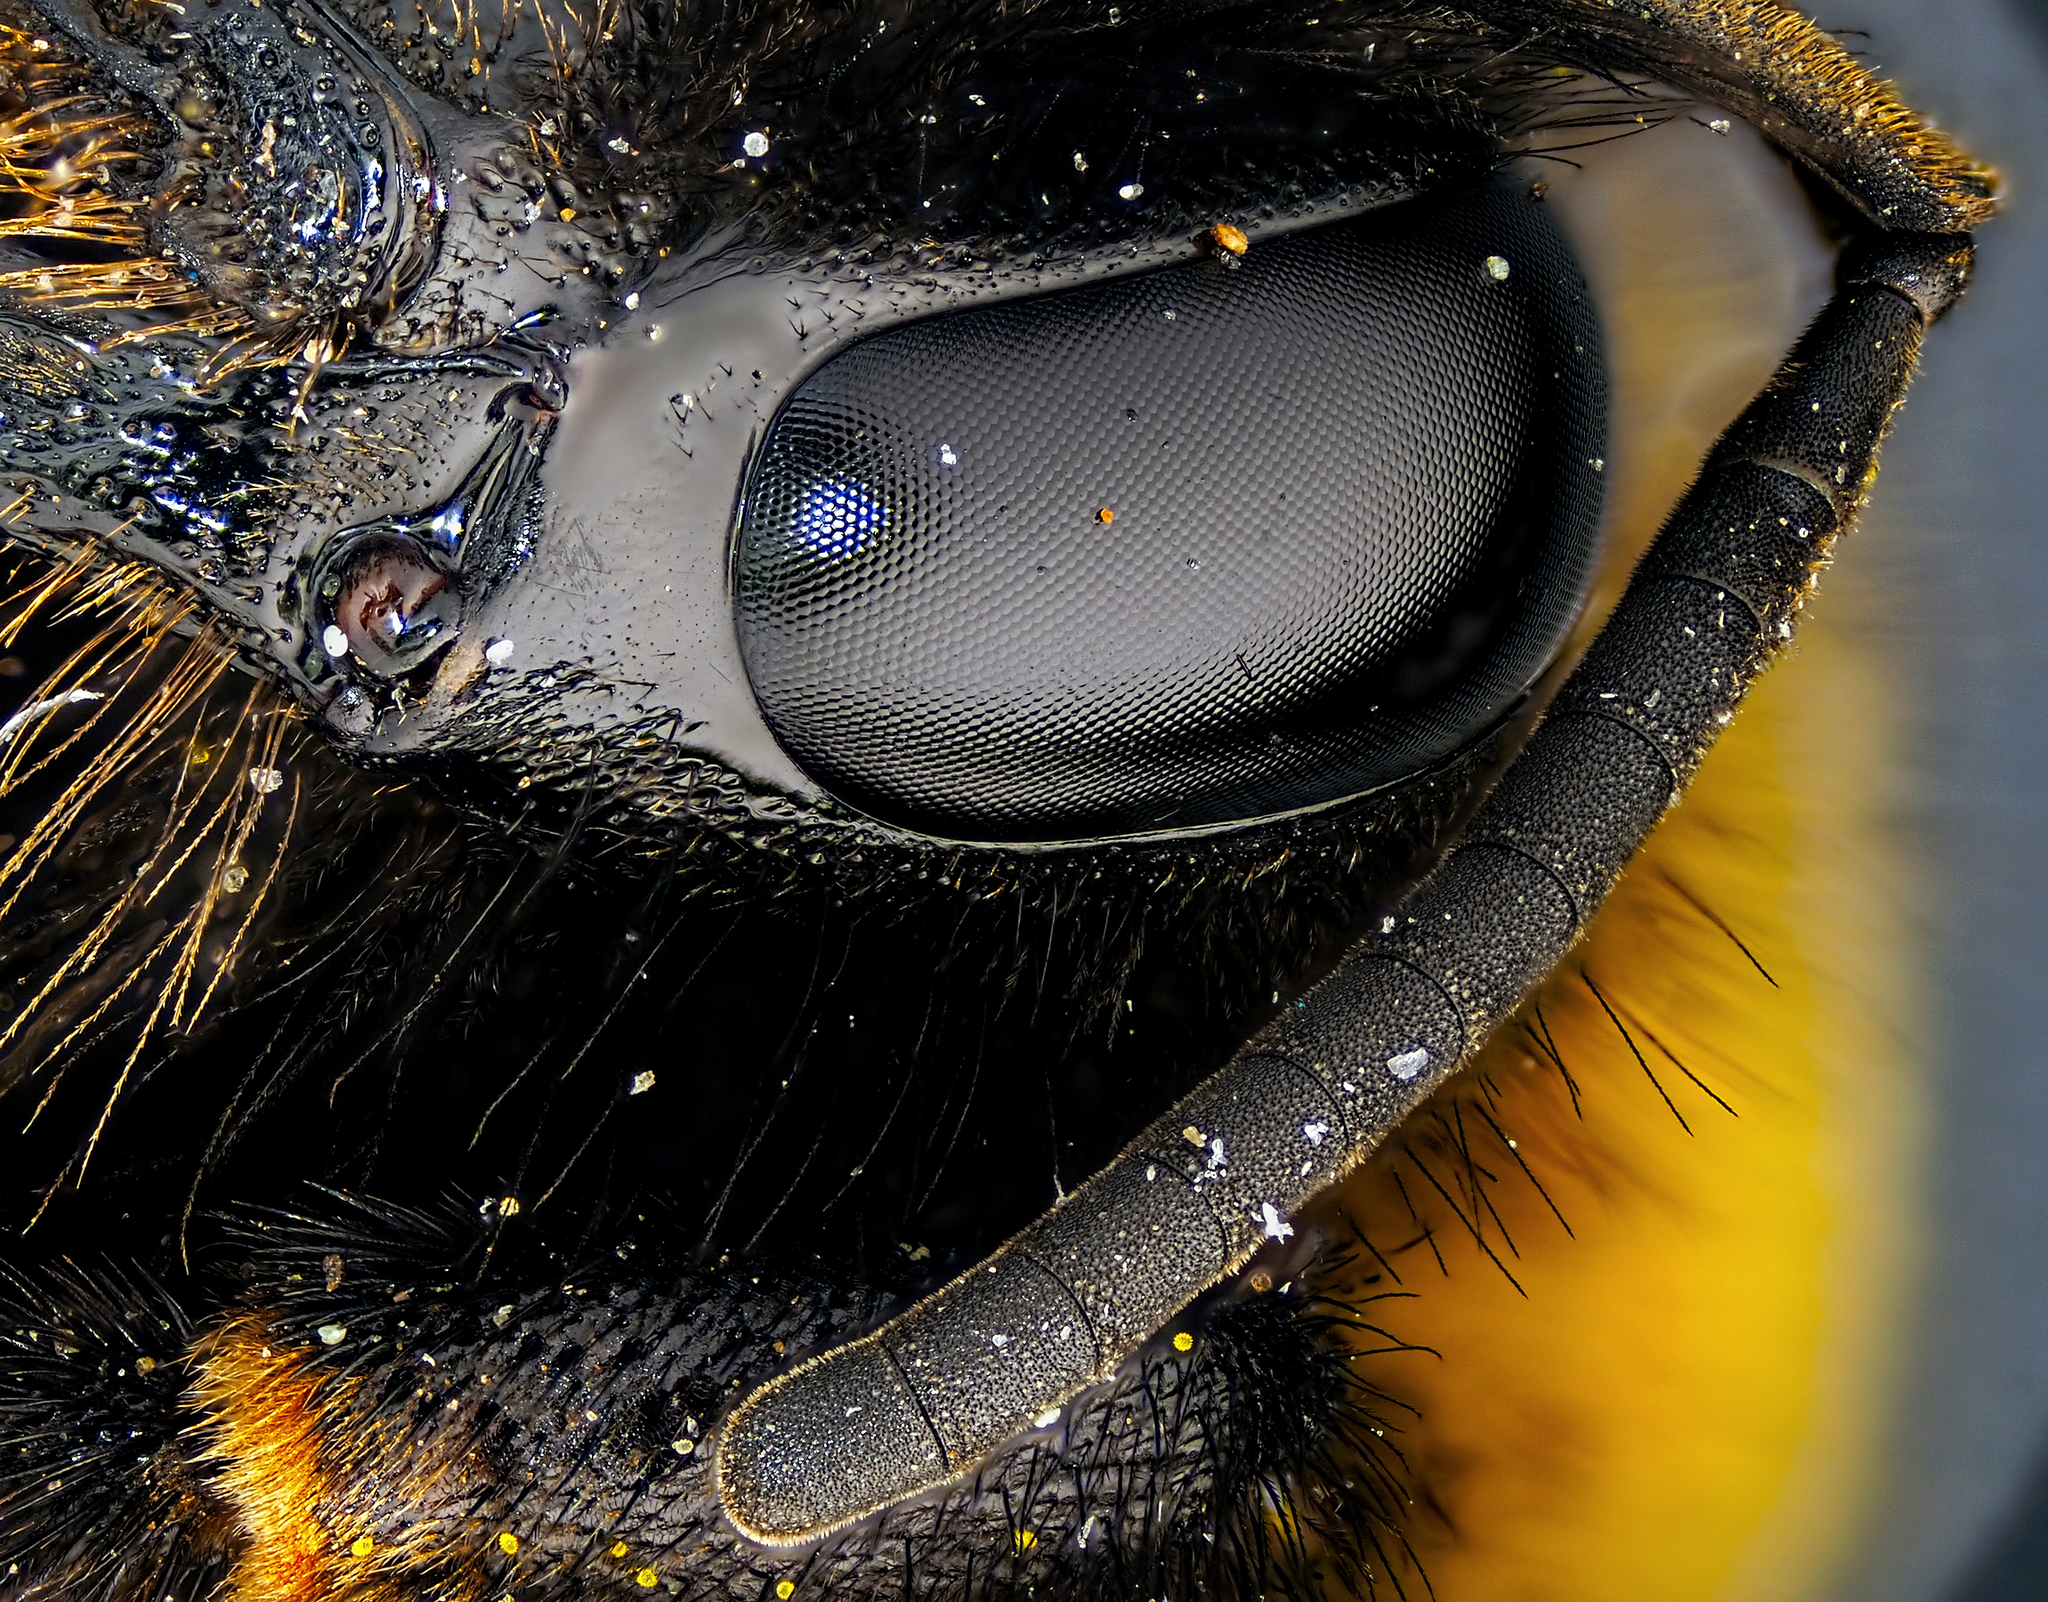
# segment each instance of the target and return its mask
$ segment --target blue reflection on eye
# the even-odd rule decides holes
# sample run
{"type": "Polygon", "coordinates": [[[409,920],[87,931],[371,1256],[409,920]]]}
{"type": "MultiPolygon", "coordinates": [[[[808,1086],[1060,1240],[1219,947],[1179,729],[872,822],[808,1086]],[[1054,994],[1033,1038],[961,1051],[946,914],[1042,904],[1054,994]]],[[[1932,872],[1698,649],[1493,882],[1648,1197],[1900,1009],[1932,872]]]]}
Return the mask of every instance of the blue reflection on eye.
{"type": "Polygon", "coordinates": [[[815,480],[806,489],[791,532],[796,542],[825,562],[849,558],[867,547],[884,532],[890,509],[875,499],[866,487],[849,478],[835,476],[815,480]]]}

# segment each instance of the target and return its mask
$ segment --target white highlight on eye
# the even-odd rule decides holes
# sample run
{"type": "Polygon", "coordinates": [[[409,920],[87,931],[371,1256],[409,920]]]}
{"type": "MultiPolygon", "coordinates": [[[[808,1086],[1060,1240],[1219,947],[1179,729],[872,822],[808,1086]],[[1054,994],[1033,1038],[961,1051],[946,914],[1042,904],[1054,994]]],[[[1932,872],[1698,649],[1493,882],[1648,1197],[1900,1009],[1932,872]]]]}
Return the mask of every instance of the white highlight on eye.
{"type": "Polygon", "coordinates": [[[839,475],[827,475],[806,486],[791,534],[814,556],[829,562],[855,555],[887,531],[890,509],[859,482],[839,475]]]}
{"type": "Polygon", "coordinates": [[[1291,1225],[1287,1223],[1273,1203],[1266,1202],[1261,1204],[1261,1216],[1264,1234],[1270,1239],[1276,1241],[1284,1241],[1293,1237],[1294,1231],[1291,1225]]]}
{"type": "Polygon", "coordinates": [[[1430,1054],[1426,1048],[1418,1047],[1388,1059],[1386,1066],[1390,1074],[1396,1079],[1404,1082],[1412,1080],[1430,1064],[1430,1054]]]}

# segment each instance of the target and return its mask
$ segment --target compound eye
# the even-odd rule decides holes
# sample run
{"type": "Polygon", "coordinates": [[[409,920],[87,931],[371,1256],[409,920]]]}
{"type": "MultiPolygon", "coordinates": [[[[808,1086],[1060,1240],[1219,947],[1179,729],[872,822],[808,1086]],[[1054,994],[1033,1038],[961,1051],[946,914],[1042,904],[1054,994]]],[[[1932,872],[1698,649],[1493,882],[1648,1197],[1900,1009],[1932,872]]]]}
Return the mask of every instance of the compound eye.
{"type": "Polygon", "coordinates": [[[368,537],[338,555],[322,592],[329,618],[322,633],[330,657],[352,656],[370,669],[388,675],[408,672],[431,658],[455,638],[461,619],[461,598],[450,578],[417,543],[403,537],[368,537]]]}
{"type": "Polygon", "coordinates": [[[1606,416],[1605,372],[1589,298],[1561,235],[1526,189],[1499,183],[1452,202],[1417,202],[1254,245],[1238,267],[1214,259],[1000,306],[945,314],[876,335],[829,361],[792,394],[768,432],[747,491],[734,572],[738,636],[756,697],[775,736],[806,772],[844,801],[928,836],[989,840],[1074,840],[1228,824],[1341,801],[1415,778],[1497,728],[1549,664],[1577,612],[1597,545],[1606,416]]]}

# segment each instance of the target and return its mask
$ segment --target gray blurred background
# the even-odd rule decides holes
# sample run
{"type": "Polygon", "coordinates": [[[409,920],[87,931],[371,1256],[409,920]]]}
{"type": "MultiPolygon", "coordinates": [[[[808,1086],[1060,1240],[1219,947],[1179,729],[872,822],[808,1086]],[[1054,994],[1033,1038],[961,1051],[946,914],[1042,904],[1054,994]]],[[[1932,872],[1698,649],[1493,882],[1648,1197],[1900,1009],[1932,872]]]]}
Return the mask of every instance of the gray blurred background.
{"type": "Polygon", "coordinates": [[[1885,457],[1879,500],[1856,560],[1876,582],[1886,647],[1902,658],[1901,681],[1917,686],[1896,822],[1922,870],[1917,917],[1930,971],[1930,1009],[1919,1048],[1927,1060],[1933,1108],[1930,1258],[1914,1307],[1905,1397],[1884,1462],[1886,1489],[1839,1595],[1881,1602],[1999,1602],[2048,1597],[2048,1012],[2048,449],[2048,0],[1808,0],[1814,20],[1838,34],[1862,29],[1868,59],[1899,83],[1908,102],[2004,171],[2008,210],[1980,236],[1980,276],[1969,300],[1945,325],[1885,457]]]}

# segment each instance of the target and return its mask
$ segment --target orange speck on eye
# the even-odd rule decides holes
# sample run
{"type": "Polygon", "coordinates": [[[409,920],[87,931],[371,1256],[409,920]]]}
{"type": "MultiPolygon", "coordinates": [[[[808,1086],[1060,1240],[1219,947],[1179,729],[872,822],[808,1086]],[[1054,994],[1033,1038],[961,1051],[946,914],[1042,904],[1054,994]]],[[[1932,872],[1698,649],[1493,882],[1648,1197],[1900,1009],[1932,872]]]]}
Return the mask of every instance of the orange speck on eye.
{"type": "Polygon", "coordinates": [[[1105,506],[1098,509],[1095,515],[1095,520],[1106,525],[1114,521],[1115,514],[1113,509],[1105,506]]]}
{"type": "Polygon", "coordinates": [[[1235,226],[1225,223],[1219,223],[1212,228],[1209,237],[1216,248],[1233,256],[1242,256],[1247,252],[1249,241],[1244,232],[1235,226]]]}
{"type": "Polygon", "coordinates": [[[503,1532],[497,1538],[497,1544],[506,1555],[516,1555],[520,1547],[519,1537],[510,1532],[503,1532]]]}

